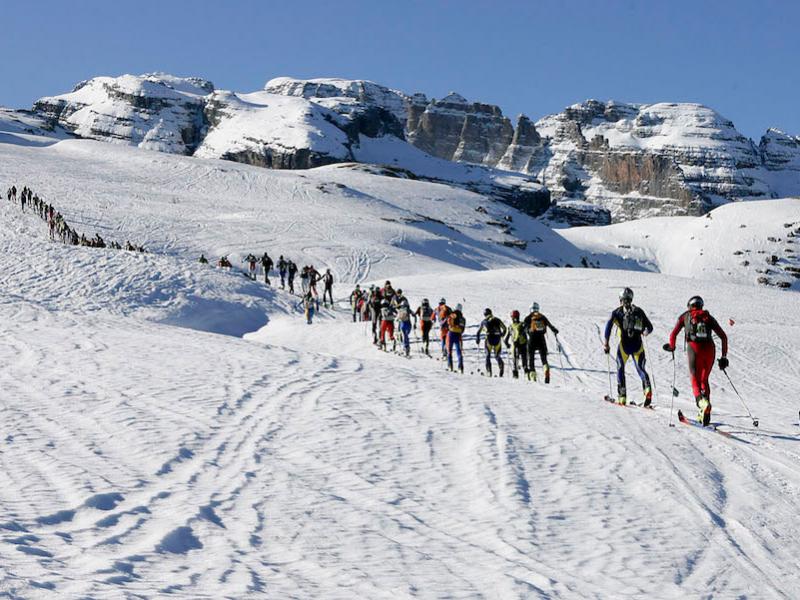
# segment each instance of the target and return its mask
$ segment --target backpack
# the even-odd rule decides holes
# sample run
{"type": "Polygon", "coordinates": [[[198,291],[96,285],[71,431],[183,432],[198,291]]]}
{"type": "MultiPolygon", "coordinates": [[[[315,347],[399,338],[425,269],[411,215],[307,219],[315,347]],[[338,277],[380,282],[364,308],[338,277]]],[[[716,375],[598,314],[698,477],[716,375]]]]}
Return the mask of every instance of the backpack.
{"type": "Polygon", "coordinates": [[[546,322],[543,316],[539,313],[534,313],[531,319],[530,324],[530,329],[531,333],[544,333],[546,330],[546,322]]]}
{"type": "Polygon", "coordinates": [[[454,312],[449,315],[448,320],[448,330],[454,333],[462,333],[464,330],[464,326],[465,324],[463,318],[456,312],[454,312]]]}
{"type": "Polygon", "coordinates": [[[398,307],[398,312],[397,312],[399,320],[404,322],[410,320],[409,309],[407,305],[402,305],[398,307]]]}
{"type": "Polygon", "coordinates": [[[486,328],[487,336],[495,336],[502,335],[502,323],[499,318],[493,317],[486,322],[486,328]]]}
{"type": "Polygon", "coordinates": [[[512,322],[510,325],[512,335],[512,339],[515,344],[521,344],[527,342],[527,336],[523,322],[512,322]]]}
{"type": "Polygon", "coordinates": [[[687,311],[684,320],[686,333],[686,337],[689,342],[707,342],[712,340],[712,336],[711,317],[708,311],[703,310],[701,311],[687,311]]]}
{"type": "Polygon", "coordinates": [[[425,307],[421,307],[419,312],[421,320],[428,322],[432,320],[433,314],[433,309],[429,306],[425,307]]]}
{"type": "Polygon", "coordinates": [[[623,310],[621,327],[628,337],[634,337],[637,333],[640,334],[645,330],[644,319],[642,313],[638,308],[634,307],[630,310],[623,310]]]}

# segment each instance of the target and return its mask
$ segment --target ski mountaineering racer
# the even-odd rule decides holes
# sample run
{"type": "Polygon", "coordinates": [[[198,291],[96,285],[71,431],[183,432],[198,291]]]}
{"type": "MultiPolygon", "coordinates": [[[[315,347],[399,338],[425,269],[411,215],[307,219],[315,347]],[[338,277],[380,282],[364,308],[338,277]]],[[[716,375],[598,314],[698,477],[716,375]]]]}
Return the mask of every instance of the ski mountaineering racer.
{"type": "Polygon", "coordinates": [[[503,378],[504,370],[504,364],[501,356],[503,336],[506,334],[507,329],[502,320],[493,315],[490,308],[484,309],[484,318],[479,327],[476,337],[476,344],[480,346],[481,336],[482,332],[486,332],[485,346],[486,354],[485,362],[486,372],[488,376],[492,375],[491,355],[494,352],[498,364],[499,376],[503,378]]]}
{"type": "Polygon", "coordinates": [[[422,341],[424,353],[429,356],[429,350],[430,332],[432,328],[434,316],[434,311],[431,306],[428,299],[424,298],[414,314],[418,317],[420,325],[420,329],[422,337],[422,341]]]}
{"type": "Polygon", "coordinates": [[[456,351],[458,355],[458,371],[463,374],[463,333],[466,328],[466,323],[462,313],[462,306],[459,302],[451,313],[447,316],[447,360],[449,370],[453,371],[453,352],[456,351]]]}
{"type": "Polygon", "coordinates": [[[674,352],[678,333],[684,328],[689,370],[694,396],[699,412],[698,419],[705,427],[710,423],[711,411],[709,376],[714,364],[716,349],[712,334],[715,333],[720,338],[722,355],[718,362],[719,368],[724,371],[730,363],[727,358],[728,344],[727,335],[716,320],[704,307],[704,300],[699,296],[693,296],[688,302],[686,311],[680,315],[677,322],[670,335],[670,341],[662,347],[669,352],[674,352]]]}
{"type": "Polygon", "coordinates": [[[653,326],[643,310],[633,304],[633,291],[627,287],[620,292],[620,306],[613,311],[605,327],[604,340],[604,353],[609,354],[610,350],[609,341],[613,326],[617,327],[619,342],[616,356],[617,366],[618,404],[627,404],[627,397],[625,367],[628,358],[632,357],[636,369],[642,381],[644,396],[644,406],[651,406],[652,396],[650,378],[646,370],[646,359],[642,336],[648,336],[653,330],[653,326]]]}
{"type": "Polygon", "coordinates": [[[546,335],[548,327],[557,337],[559,332],[541,312],[538,302],[533,302],[529,314],[523,322],[528,338],[528,377],[532,380],[536,381],[535,360],[535,353],[539,352],[543,366],[546,384],[550,384],[550,368],[547,357],[548,353],[546,339],[546,335]]]}
{"type": "Polygon", "coordinates": [[[511,314],[511,322],[506,332],[505,341],[506,347],[511,349],[513,362],[512,371],[513,378],[518,378],[519,374],[518,363],[521,363],[523,371],[527,379],[528,371],[527,348],[528,343],[527,334],[524,324],[520,320],[520,312],[514,309],[511,314]]]}

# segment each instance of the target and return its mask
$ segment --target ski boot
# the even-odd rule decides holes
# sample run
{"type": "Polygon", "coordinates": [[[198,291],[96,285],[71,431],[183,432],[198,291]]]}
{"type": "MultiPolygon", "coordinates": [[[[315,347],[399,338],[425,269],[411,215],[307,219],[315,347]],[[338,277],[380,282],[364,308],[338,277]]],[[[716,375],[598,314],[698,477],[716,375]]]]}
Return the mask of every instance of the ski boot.
{"type": "Polygon", "coordinates": [[[619,395],[617,401],[619,405],[623,405],[623,406],[627,404],[627,399],[625,395],[619,395]]]}
{"type": "Polygon", "coordinates": [[[514,379],[518,379],[519,375],[519,373],[517,369],[513,369],[515,370],[512,370],[512,376],[514,379]]]}
{"type": "Polygon", "coordinates": [[[710,402],[706,397],[701,395],[696,401],[699,410],[698,417],[698,422],[702,424],[705,427],[709,425],[711,416],[711,406],[710,402]]]}
{"type": "Polygon", "coordinates": [[[545,377],[544,381],[546,385],[550,383],[550,369],[549,365],[545,365],[544,368],[544,373],[545,377]]]}
{"type": "Polygon", "coordinates": [[[650,388],[648,387],[649,388],[645,388],[644,395],[644,401],[643,406],[646,407],[650,407],[652,402],[652,392],[650,388]]]}
{"type": "Polygon", "coordinates": [[[463,375],[464,371],[464,369],[463,364],[460,364],[458,368],[459,372],[459,373],[463,375]]]}
{"type": "Polygon", "coordinates": [[[504,374],[504,365],[501,363],[499,366],[499,377],[502,378],[504,374]]]}
{"type": "Polygon", "coordinates": [[[527,374],[528,380],[531,381],[537,381],[537,377],[536,372],[535,370],[530,370],[527,374]]]}

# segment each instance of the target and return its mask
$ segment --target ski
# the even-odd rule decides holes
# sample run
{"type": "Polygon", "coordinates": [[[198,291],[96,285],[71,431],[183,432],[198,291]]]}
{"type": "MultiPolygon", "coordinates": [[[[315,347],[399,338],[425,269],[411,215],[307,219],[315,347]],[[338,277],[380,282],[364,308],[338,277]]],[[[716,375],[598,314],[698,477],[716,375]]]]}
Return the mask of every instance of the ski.
{"type": "Polygon", "coordinates": [[[655,406],[651,404],[652,405],[645,406],[643,403],[641,404],[631,401],[630,401],[625,404],[619,404],[616,399],[606,395],[603,398],[605,401],[620,407],[632,407],[655,411],[655,406]]]}
{"type": "Polygon", "coordinates": [[[729,432],[720,429],[715,425],[704,426],[698,422],[687,418],[679,408],[677,415],[679,422],[705,431],[714,432],[718,433],[730,439],[738,439],[729,432]]]}

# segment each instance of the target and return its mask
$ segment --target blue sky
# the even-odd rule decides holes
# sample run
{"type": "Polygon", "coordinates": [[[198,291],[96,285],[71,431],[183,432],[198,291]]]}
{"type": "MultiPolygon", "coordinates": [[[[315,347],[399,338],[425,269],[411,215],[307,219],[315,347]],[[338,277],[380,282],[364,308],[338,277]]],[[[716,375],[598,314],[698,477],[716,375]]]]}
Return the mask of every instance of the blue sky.
{"type": "Polygon", "coordinates": [[[800,1],[684,1],[584,0],[512,2],[323,1],[270,1],[140,0],[123,3],[89,0],[70,2],[4,0],[0,8],[3,26],[0,41],[0,105],[28,108],[37,97],[69,91],[76,82],[97,75],[115,75],[160,70],[179,75],[197,75],[212,80],[218,88],[248,91],[259,89],[272,77],[287,75],[297,77],[333,76],[368,79],[409,92],[421,91],[435,98],[454,90],[471,99],[498,104],[508,116],[524,113],[535,119],[587,98],[612,99],[635,102],[690,101],[709,105],[733,121],[741,132],[756,139],[771,125],[800,136],[800,1]]]}

